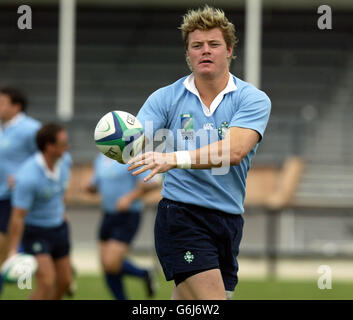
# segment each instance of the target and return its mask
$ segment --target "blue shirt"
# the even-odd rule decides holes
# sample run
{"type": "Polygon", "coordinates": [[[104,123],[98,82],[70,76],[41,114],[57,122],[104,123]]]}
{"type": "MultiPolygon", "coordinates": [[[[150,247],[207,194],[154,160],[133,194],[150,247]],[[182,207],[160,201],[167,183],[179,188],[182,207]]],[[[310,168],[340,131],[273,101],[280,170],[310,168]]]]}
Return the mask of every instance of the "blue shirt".
{"type": "Polygon", "coordinates": [[[8,183],[8,178],[10,175],[14,176],[21,164],[37,151],[35,139],[36,134],[40,127],[40,122],[21,113],[13,119],[4,127],[0,122],[0,199],[9,199],[11,196],[11,192],[8,183]]]}
{"type": "MultiPolygon", "coordinates": [[[[94,164],[94,173],[92,179],[92,184],[96,186],[102,198],[102,206],[105,212],[109,214],[112,214],[116,212],[116,203],[118,199],[136,189],[137,183],[149,174],[145,173],[134,177],[131,172],[127,171],[128,165],[126,164],[121,164],[101,154],[96,157],[94,164]]],[[[139,212],[142,208],[142,202],[139,200],[135,200],[132,204],[129,210],[139,212]]]]}
{"type": "Polygon", "coordinates": [[[65,208],[63,197],[68,185],[70,175],[70,171],[72,163],[71,157],[67,152],[55,165],[54,173],[49,170],[41,153],[38,152],[25,162],[17,174],[14,190],[12,197],[12,206],[28,211],[24,222],[25,224],[42,227],[56,227],[63,223],[63,216],[65,208]]]}
{"type": "MultiPolygon", "coordinates": [[[[145,128],[145,134],[148,140],[157,140],[158,131],[165,136],[166,153],[181,150],[194,150],[224,138],[227,128],[232,127],[248,128],[257,131],[262,139],[270,115],[271,103],[266,94],[250,84],[230,75],[227,87],[215,99],[209,109],[204,106],[199,96],[191,76],[182,78],[170,85],[155,91],[147,100],[139,112],[137,117],[145,128]],[[158,130],[163,128],[170,129],[169,134],[158,130]]],[[[216,168],[199,170],[193,169],[174,169],[167,172],[163,183],[162,196],[172,200],[183,202],[216,209],[235,214],[240,214],[244,212],[244,205],[247,173],[251,165],[251,159],[255,155],[258,143],[243,159],[239,165],[225,168],[216,168]]]]}

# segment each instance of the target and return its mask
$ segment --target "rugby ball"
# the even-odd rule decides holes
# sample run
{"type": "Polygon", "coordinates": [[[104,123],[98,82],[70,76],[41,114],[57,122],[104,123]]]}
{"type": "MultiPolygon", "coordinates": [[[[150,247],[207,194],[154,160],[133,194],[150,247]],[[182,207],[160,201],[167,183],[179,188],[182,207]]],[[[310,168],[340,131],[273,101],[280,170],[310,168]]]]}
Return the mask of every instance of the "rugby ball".
{"type": "Polygon", "coordinates": [[[135,116],[127,112],[121,111],[111,111],[103,116],[99,121],[95,128],[94,137],[95,143],[99,151],[109,158],[116,160],[120,163],[127,163],[130,159],[138,154],[143,149],[144,135],[143,127],[142,125],[135,116]]]}
{"type": "Polygon", "coordinates": [[[34,275],[37,270],[38,265],[36,260],[34,256],[29,254],[19,253],[12,256],[6,260],[3,264],[1,268],[1,273],[3,277],[4,281],[11,283],[17,282],[21,276],[26,277],[29,275],[34,275]]]}

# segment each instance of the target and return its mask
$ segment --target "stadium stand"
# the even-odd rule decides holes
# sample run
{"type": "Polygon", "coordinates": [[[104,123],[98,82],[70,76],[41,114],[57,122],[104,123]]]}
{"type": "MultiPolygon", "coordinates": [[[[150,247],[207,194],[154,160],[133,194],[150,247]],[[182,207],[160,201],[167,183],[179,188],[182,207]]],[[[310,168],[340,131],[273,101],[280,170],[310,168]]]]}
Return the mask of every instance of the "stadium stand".
{"type": "MultiPolygon", "coordinates": [[[[319,30],[311,12],[303,11],[283,11],[265,9],[263,20],[262,61],[262,87],[271,97],[273,109],[266,136],[259,149],[253,166],[271,166],[280,168],[290,156],[301,156],[306,164],[294,203],[302,204],[320,202],[323,196],[331,205],[334,197],[338,204],[352,204],[353,183],[347,177],[352,174],[353,143],[348,137],[352,136],[352,113],[348,111],[352,107],[353,97],[349,85],[353,79],[353,47],[350,27],[351,13],[335,11],[334,30],[319,30]]],[[[75,84],[75,112],[73,120],[67,123],[72,143],[71,150],[75,163],[84,164],[90,162],[96,152],[93,140],[89,140],[98,118],[112,109],[122,109],[135,114],[152,91],[188,73],[184,60],[183,45],[178,27],[184,10],[167,9],[160,11],[149,9],[130,9],[102,7],[97,8],[78,6],[77,16],[75,84]]],[[[42,121],[55,120],[56,96],[58,21],[58,6],[41,6],[35,9],[33,29],[28,32],[17,30],[17,14],[13,6],[2,6],[0,13],[0,70],[0,85],[14,85],[23,88],[30,97],[29,114],[42,121]]],[[[244,11],[231,9],[228,15],[235,24],[239,40],[236,50],[237,59],[232,66],[232,72],[243,79],[244,41],[244,11]]]]}

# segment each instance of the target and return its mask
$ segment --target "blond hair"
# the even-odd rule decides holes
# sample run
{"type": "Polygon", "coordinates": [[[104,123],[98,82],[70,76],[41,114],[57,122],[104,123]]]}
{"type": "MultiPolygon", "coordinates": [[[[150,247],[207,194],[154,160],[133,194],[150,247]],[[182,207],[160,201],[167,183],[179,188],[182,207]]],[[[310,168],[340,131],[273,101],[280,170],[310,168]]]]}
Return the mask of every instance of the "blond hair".
{"type": "MultiPolygon", "coordinates": [[[[196,29],[201,30],[209,30],[215,28],[220,28],[221,30],[228,49],[233,47],[238,42],[235,33],[235,28],[233,24],[229,21],[225,15],[224,11],[211,7],[206,4],[203,8],[189,10],[183,17],[183,22],[179,28],[182,32],[182,37],[185,45],[186,51],[189,43],[188,35],[196,29]]],[[[235,56],[231,56],[230,60],[235,58],[235,56]]]]}

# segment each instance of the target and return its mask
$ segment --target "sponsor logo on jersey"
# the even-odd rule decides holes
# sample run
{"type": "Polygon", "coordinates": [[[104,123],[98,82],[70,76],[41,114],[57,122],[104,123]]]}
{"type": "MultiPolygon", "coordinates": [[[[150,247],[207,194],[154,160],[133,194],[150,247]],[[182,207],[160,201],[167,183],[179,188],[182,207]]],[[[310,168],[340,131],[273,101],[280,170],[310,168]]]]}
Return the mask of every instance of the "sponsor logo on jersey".
{"type": "Polygon", "coordinates": [[[181,132],[183,140],[193,140],[194,132],[194,124],[192,114],[188,113],[184,114],[181,114],[181,126],[182,132],[181,132]]]}
{"type": "Polygon", "coordinates": [[[206,123],[203,125],[203,129],[206,130],[213,130],[214,128],[214,124],[212,123],[206,123]]]}

